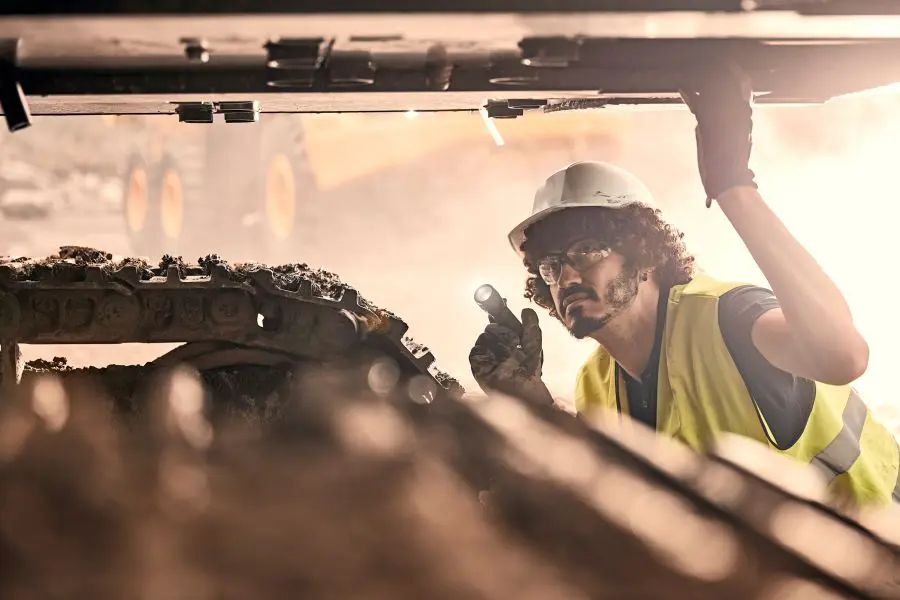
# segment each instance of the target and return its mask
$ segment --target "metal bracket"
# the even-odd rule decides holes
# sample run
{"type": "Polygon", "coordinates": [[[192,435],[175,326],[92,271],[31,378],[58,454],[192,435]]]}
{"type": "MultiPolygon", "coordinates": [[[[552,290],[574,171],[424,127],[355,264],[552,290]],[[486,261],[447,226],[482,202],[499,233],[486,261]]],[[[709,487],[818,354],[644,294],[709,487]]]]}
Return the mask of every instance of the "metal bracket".
{"type": "Polygon", "coordinates": [[[539,109],[547,106],[548,101],[543,99],[513,99],[509,100],[489,100],[483,107],[489,118],[510,119],[516,118],[523,115],[525,111],[539,109]]]}
{"type": "Polygon", "coordinates": [[[179,122],[190,123],[201,123],[210,124],[214,122],[215,113],[223,114],[226,123],[251,123],[259,121],[260,109],[258,101],[232,101],[206,102],[183,102],[177,103],[176,113],[179,117],[179,122]]]}
{"type": "Polygon", "coordinates": [[[15,132],[26,128],[32,125],[31,115],[25,95],[20,82],[17,67],[18,50],[20,39],[2,39],[0,43],[0,108],[2,108],[9,132],[15,132]]]}
{"type": "Polygon", "coordinates": [[[375,81],[375,68],[373,64],[371,52],[367,51],[347,50],[333,51],[329,54],[326,62],[322,65],[323,77],[330,87],[353,87],[373,85],[375,81]]]}
{"type": "Polygon", "coordinates": [[[205,123],[209,124],[213,123],[215,108],[213,102],[181,102],[177,104],[176,113],[179,118],[179,122],[188,123],[205,123]]]}
{"type": "Polygon", "coordinates": [[[507,101],[503,100],[489,100],[483,107],[489,118],[510,119],[524,115],[524,110],[510,107],[507,101]]]}
{"type": "Polygon", "coordinates": [[[270,73],[268,85],[274,87],[309,88],[313,86],[317,72],[327,58],[333,44],[333,40],[328,42],[323,38],[280,38],[266,42],[265,47],[267,54],[267,66],[270,73]]]}
{"type": "Polygon", "coordinates": [[[259,121],[260,113],[259,101],[224,101],[216,103],[217,112],[223,113],[225,123],[251,123],[259,121]]]}
{"type": "Polygon", "coordinates": [[[505,101],[509,108],[521,110],[533,110],[542,108],[548,106],[548,100],[544,99],[510,99],[505,101]]]}
{"type": "Polygon", "coordinates": [[[560,36],[554,37],[528,37],[521,40],[519,44],[522,56],[521,61],[524,66],[543,68],[567,68],[571,63],[580,61],[582,41],[580,38],[571,38],[560,36]]]}
{"type": "Polygon", "coordinates": [[[210,56],[208,42],[202,38],[192,37],[183,37],[178,41],[185,45],[185,56],[189,61],[193,62],[208,63],[210,56]]]}

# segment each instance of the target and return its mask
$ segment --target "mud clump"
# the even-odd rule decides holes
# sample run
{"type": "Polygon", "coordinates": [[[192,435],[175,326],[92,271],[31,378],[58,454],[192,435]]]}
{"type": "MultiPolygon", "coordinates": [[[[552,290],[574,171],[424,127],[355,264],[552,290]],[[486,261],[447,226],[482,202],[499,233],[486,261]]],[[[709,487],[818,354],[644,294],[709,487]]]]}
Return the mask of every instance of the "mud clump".
{"type": "Polygon", "coordinates": [[[29,372],[45,374],[64,373],[73,370],[68,364],[67,358],[62,357],[55,357],[51,360],[41,359],[36,359],[25,364],[25,371],[29,372]]]}
{"type": "MultiPolygon", "coordinates": [[[[143,280],[156,276],[165,276],[170,267],[176,267],[181,275],[210,275],[215,267],[225,267],[225,271],[229,277],[239,281],[246,280],[250,272],[266,269],[273,272],[277,285],[288,291],[299,291],[303,281],[309,281],[316,295],[337,300],[347,291],[356,291],[353,287],[343,282],[337,274],[321,269],[311,268],[307,263],[300,263],[271,266],[263,264],[249,263],[231,265],[216,254],[209,254],[199,258],[195,266],[185,262],[181,256],[163,255],[155,268],[141,258],[124,258],[115,262],[111,253],[93,248],[77,246],[62,246],[57,254],[39,259],[0,257],[0,264],[17,271],[15,280],[41,279],[56,275],[73,267],[96,266],[105,267],[104,271],[111,272],[126,267],[132,267],[138,270],[143,280]]],[[[370,302],[361,299],[361,306],[370,308],[388,316],[395,316],[377,307],[370,302]]]]}
{"type": "Polygon", "coordinates": [[[458,380],[447,373],[439,370],[435,370],[434,375],[436,381],[446,390],[460,394],[465,393],[465,390],[458,380]]]}
{"type": "Polygon", "coordinates": [[[125,258],[114,262],[112,253],[92,248],[79,246],[62,246],[56,254],[36,259],[22,257],[16,258],[0,257],[0,273],[4,279],[14,281],[39,281],[53,279],[72,282],[79,281],[85,275],[84,267],[98,267],[109,274],[125,267],[134,267],[143,279],[149,279],[152,275],[148,262],[138,258],[125,258]]]}
{"type": "Polygon", "coordinates": [[[179,272],[184,272],[185,262],[181,256],[173,256],[168,254],[164,254],[158,264],[159,271],[166,272],[170,267],[174,266],[178,268],[179,272]]]}
{"type": "Polygon", "coordinates": [[[304,263],[296,263],[275,266],[255,265],[240,265],[236,270],[247,272],[261,268],[269,268],[275,276],[278,286],[285,290],[295,292],[300,290],[304,281],[309,281],[314,295],[338,301],[346,293],[356,293],[359,307],[373,313],[382,325],[392,321],[406,326],[405,322],[393,313],[376,305],[364,297],[352,286],[343,282],[337,274],[321,269],[315,269],[304,263]]]}
{"type": "MultiPolygon", "coordinates": [[[[229,264],[217,254],[208,254],[198,259],[198,263],[206,274],[208,275],[212,273],[213,269],[220,266],[229,267],[229,264]]],[[[227,269],[231,272],[237,273],[242,270],[237,266],[227,269]]]]}
{"type": "Polygon", "coordinates": [[[299,290],[303,280],[310,282],[316,295],[337,300],[346,292],[354,288],[342,282],[337,274],[321,269],[315,269],[304,263],[295,263],[270,267],[279,283],[285,289],[292,291],[299,290]]]}
{"type": "MultiPolygon", "coordinates": [[[[149,271],[150,267],[149,263],[144,259],[132,257],[127,257],[115,262],[112,266],[112,270],[114,271],[125,268],[133,268],[143,275],[149,271]]],[[[150,278],[148,274],[146,278],[150,278]]]]}
{"type": "Polygon", "coordinates": [[[58,254],[54,257],[63,260],[73,260],[77,265],[98,264],[104,264],[109,263],[112,259],[112,254],[104,251],[93,248],[80,246],[61,246],[58,254]]]}

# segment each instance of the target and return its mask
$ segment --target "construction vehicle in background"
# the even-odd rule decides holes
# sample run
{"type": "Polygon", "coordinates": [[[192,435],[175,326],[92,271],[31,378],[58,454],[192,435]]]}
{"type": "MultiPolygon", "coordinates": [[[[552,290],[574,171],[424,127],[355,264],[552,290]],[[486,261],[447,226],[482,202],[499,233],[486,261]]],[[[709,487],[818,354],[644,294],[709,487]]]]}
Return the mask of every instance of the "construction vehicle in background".
{"type": "MultiPolygon", "coordinates": [[[[202,378],[212,410],[227,404],[278,417],[279,398],[292,399],[303,376],[332,369],[345,375],[330,380],[350,397],[354,386],[391,400],[417,429],[439,434],[440,442],[421,449],[476,491],[493,490],[499,523],[536,553],[555,553],[556,564],[575,564],[569,583],[589,598],[641,587],[641,581],[665,572],[671,597],[761,597],[769,575],[789,577],[787,592],[823,591],[839,597],[896,598],[900,561],[894,516],[888,511],[871,518],[831,505],[816,485],[801,489],[795,484],[807,475],[760,473],[757,453],[744,461],[723,454],[707,461],[613,431],[590,427],[556,409],[500,400],[498,404],[468,402],[455,378],[439,370],[430,350],[407,335],[405,322],[327,272],[304,265],[348,245],[361,246],[344,258],[383,274],[399,291],[427,301],[427,285],[388,271],[391,261],[344,224],[354,221],[374,230],[389,225],[369,190],[390,184],[409,199],[411,221],[418,203],[443,203],[456,212],[478,204],[479,197],[405,185],[423,162],[492,160],[493,169],[522,165],[501,175],[511,182],[540,167],[540,151],[569,138],[560,134],[589,123],[593,157],[615,159],[621,150],[623,120],[606,109],[680,106],[679,86],[711,60],[731,60],[751,76],[759,104],[823,103],[844,94],[900,82],[900,27],[889,2],[629,1],[628,10],[666,13],[616,15],[626,3],[612,1],[539,3],[496,2],[407,12],[390,1],[362,11],[352,3],[335,2],[320,10],[258,1],[253,7],[243,1],[189,4],[108,3],[109,15],[89,3],[69,2],[65,17],[39,2],[0,6],[0,107],[12,133],[32,126],[31,116],[116,115],[112,126],[135,138],[125,168],[123,216],[138,254],[164,254],[159,262],[115,257],[101,250],[67,246],[49,258],[8,257],[0,260],[0,393],[12,399],[50,373],[67,382],[88,376],[126,413],[144,411],[156,401],[145,383],[159,372],[187,365],[202,378]],[[183,343],[147,365],[71,368],[63,360],[22,362],[21,344],[183,343]],[[215,253],[222,236],[235,236],[287,258],[286,264],[228,263],[215,253]],[[842,26],[834,17],[784,18],[784,10],[878,13],[886,15],[842,26]],[[563,537],[541,535],[542,514],[559,511],[593,527],[560,528],[563,537]],[[669,516],[687,527],[677,542],[651,535],[648,526],[669,516]],[[859,559],[849,566],[832,551],[835,544],[859,559]],[[676,8],[726,14],[668,13],[676,8]],[[721,556],[731,556],[730,571],[719,569],[721,556]]],[[[429,235],[401,250],[428,262],[441,245],[440,220],[432,217],[413,226],[429,235]]]]}
{"type": "MultiPolygon", "coordinates": [[[[263,115],[258,122],[238,124],[186,125],[160,117],[114,117],[113,124],[136,142],[123,167],[123,218],[136,255],[172,254],[196,257],[215,240],[203,234],[251,240],[265,257],[286,260],[308,248],[313,231],[336,206],[363,214],[393,181],[423,180],[415,192],[432,203],[454,202],[436,177],[422,177],[445,161],[474,152],[484,153],[501,172],[549,153],[558,162],[587,151],[606,160],[616,160],[629,114],[600,111],[552,113],[519,120],[485,120],[477,111],[438,113],[408,111],[395,114],[364,114],[263,115]]],[[[316,239],[316,247],[326,253],[323,239],[316,239]]]]}
{"type": "MultiPolygon", "coordinates": [[[[236,252],[282,262],[314,248],[320,255],[332,255],[348,241],[335,235],[317,236],[316,230],[334,216],[335,206],[351,214],[377,214],[380,200],[399,181],[406,186],[396,194],[413,193],[439,206],[455,202],[458,191],[442,182],[440,169],[463,156],[480,155],[497,173],[518,173],[525,164],[532,173],[544,172],[584,156],[631,166],[637,159],[634,141],[652,138],[654,130],[634,111],[587,109],[532,114],[520,119],[484,119],[481,112],[424,112],[261,115],[258,122],[238,124],[215,123],[186,125],[160,116],[110,116],[109,124],[132,145],[121,167],[123,224],[134,254],[148,257],[167,253],[197,259],[221,236],[249,244],[236,252]]],[[[805,156],[839,156],[849,154],[860,140],[868,139],[900,106],[895,92],[838,98],[825,104],[766,107],[759,114],[760,127],[768,126],[779,151],[805,156]],[[827,128],[823,123],[842,123],[827,128]]],[[[662,166],[644,177],[656,188],[666,188],[667,168],[662,166]]],[[[672,199],[661,197],[664,209],[672,199]]]]}

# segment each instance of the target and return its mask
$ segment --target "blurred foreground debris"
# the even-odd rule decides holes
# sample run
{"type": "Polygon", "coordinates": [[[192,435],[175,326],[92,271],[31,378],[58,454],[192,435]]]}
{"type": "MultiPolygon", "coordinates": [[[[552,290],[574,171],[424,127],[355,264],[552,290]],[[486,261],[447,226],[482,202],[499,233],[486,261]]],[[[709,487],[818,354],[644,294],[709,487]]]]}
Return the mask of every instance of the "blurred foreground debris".
{"type": "Polygon", "coordinates": [[[818,504],[818,481],[790,469],[788,488],[778,481],[784,465],[752,445],[731,445],[717,458],[703,459],[640,428],[617,433],[588,425],[554,409],[535,408],[508,397],[458,399],[442,393],[429,405],[410,402],[404,390],[376,385],[370,363],[327,370],[310,366],[293,371],[280,388],[257,391],[270,402],[257,402],[239,418],[211,410],[226,396],[226,387],[183,367],[157,372],[141,386],[142,410],[116,416],[106,386],[88,372],[57,374],[29,371],[16,392],[0,402],[0,595],[9,600],[40,598],[226,598],[509,599],[588,598],[747,599],[900,598],[900,519],[896,507],[850,518],[818,504]]]}

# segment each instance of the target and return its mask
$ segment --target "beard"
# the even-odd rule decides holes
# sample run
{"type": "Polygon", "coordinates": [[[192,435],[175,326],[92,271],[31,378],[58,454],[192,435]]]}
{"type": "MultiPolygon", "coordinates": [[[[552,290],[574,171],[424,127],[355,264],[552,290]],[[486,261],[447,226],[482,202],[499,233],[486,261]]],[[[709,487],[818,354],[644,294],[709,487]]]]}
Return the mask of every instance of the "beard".
{"type": "Polygon", "coordinates": [[[572,324],[566,328],[575,339],[583,339],[605,327],[613,318],[619,314],[633,302],[638,293],[639,279],[637,269],[626,269],[611,281],[607,285],[602,296],[603,303],[607,310],[604,314],[596,317],[592,316],[584,316],[584,306],[577,306],[571,309],[572,324]]]}

